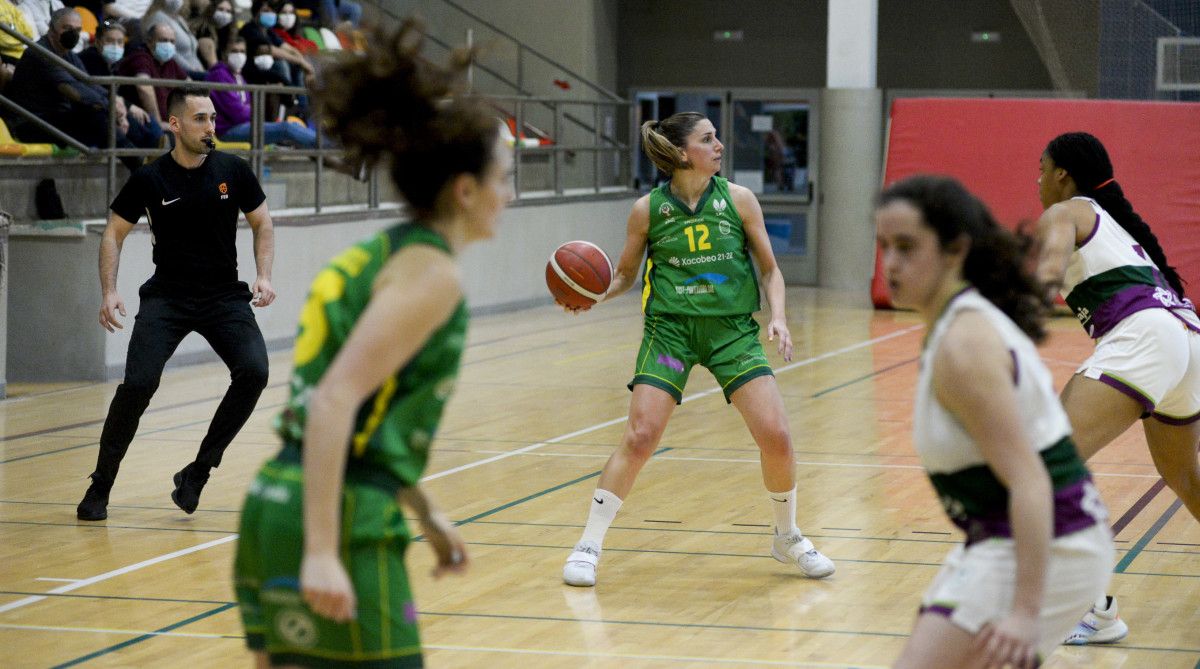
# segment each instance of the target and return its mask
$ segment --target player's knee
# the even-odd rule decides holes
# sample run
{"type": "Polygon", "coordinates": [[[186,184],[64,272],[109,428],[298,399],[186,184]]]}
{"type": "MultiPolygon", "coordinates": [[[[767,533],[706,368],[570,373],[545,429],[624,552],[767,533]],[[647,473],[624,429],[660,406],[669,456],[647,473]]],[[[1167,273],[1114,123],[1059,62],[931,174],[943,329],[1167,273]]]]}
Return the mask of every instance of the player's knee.
{"type": "Polygon", "coordinates": [[[234,369],[232,374],[234,382],[244,386],[261,390],[265,388],[268,382],[269,372],[267,361],[265,359],[260,361],[255,361],[241,364],[234,369]]]}
{"type": "Polygon", "coordinates": [[[782,422],[768,426],[759,432],[758,446],[762,451],[777,454],[785,454],[791,451],[791,442],[790,431],[786,423],[782,422]]]}
{"type": "Polygon", "coordinates": [[[625,448],[631,456],[643,461],[648,460],[653,453],[660,436],[659,431],[643,424],[631,423],[626,429],[625,448]]]}

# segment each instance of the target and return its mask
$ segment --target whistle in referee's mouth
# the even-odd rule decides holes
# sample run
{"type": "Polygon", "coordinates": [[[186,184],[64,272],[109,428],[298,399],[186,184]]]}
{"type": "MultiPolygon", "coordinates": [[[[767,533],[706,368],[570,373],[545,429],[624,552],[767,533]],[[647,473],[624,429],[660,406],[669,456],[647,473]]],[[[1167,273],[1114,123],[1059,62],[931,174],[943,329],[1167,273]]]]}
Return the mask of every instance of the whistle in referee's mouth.
{"type": "Polygon", "coordinates": [[[210,150],[215,150],[215,140],[211,137],[203,137],[202,141],[206,147],[210,150]]]}

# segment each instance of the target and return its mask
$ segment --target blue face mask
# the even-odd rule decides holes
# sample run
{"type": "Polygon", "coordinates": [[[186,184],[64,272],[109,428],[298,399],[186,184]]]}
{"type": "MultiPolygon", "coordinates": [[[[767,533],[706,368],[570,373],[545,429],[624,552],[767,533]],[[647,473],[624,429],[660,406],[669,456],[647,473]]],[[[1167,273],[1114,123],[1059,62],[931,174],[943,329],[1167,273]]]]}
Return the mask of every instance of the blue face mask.
{"type": "Polygon", "coordinates": [[[108,63],[112,64],[118,61],[123,57],[124,47],[121,45],[108,44],[103,46],[101,52],[103,57],[108,63]]]}
{"type": "Polygon", "coordinates": [[[264,12],[259,15],[259,23],[265,28],[271,28],[275,26],[277,21],[277,17],[275,13],[269,12],[264,12]]]}
{"type": "Polygon", "coordinates": [[[175,44],[168,42],[157,42],[154,47],[154,54],[157,60],[164,63],[170,60],[175,56],[176,50],[175,44]]]}

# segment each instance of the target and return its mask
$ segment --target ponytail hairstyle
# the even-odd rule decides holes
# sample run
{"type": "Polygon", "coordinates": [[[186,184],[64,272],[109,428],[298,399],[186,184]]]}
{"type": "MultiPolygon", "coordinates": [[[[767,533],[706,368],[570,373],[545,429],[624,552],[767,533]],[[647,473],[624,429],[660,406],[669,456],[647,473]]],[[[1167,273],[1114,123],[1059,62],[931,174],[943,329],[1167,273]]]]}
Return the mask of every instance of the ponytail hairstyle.
{"type": "Polygon", "coordinates": [[[1113,167],[1104,146],[1095,136],[1082,132],[1073,132],[1060,135],[1049,142],[1045,153],[1053,162],[1055,166],[1065,169],[1074,181],[1079,194],[1093,199],[1123,227],[1147,253],[1180,298],[1184,297],[1183,282],[1176,269],[1170,265],[1158,240],[1148,225],[1133,209],[1113,175],[1113,167]]]}
{"type": "Polygon", "coordinates": [[[695,112],[679,112],[661,121],[647,121],[641,126],[642,148],[649,159],[663,172],[669,176],[677,169],[687,169],[691,167],[680,158],[678,151],[686,146],[687,138],[698,123],[706,118],[703,114],[695,112]]]}
{"type": "Polygon", "coordinates": [[[878,206],[883,207],[895,201],[906,201],[921,213],[924,224],[935,232],[942,250],[965,236],[971,245],[962,268],[963,277],[1013,321],[1028,336],[1037,343],[1046,337],[1043,321],[1046,310],[1038,283],[1026,267],[1026,257],[1030,239],[1017,236],[1000,226],[984,204],[955,179],[941,176],[917,175],[897,182],[885,189],[879,197],[878,206]]]}
{"type": "Polygon", "coordinates": [[[377,30],[364,54],[343,53],[324,70],[314,93],[328,132],[345,148],[351,160],[371,167],[388,160],[392,181],[419,219],[432,215],[444,186],[461,173],[482,176],[493,159],[493,149],[499,135],[498,121],[474,98],[452,97],[475,53],[469,49],[452,52],[450,64],[443,69],[420,56],[423,41],[421,25],[410,17],[397,30],[377,30]]]}

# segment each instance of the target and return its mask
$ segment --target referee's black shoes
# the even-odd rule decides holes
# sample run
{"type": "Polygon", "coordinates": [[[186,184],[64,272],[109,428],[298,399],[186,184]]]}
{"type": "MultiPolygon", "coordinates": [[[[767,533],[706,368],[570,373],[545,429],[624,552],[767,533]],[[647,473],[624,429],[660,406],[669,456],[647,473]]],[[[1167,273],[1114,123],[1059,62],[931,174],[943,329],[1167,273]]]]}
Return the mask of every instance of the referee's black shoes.
{"type": "Polygon", "coordinates": [[[107,506],[112,482],[102,483],[94,472],[90,477],[92,481],[83,499],[77,507],[77,519],[87,521],[99,521],[107,518],[107,506]]]}
{"type": "Polygon", "coordinates": [[[172,501],[189,515],[196,510],[202,490],[209,478],[209,473],[191,463],[174,475],[173,480],[176,487],[171,494],[172,501]]]}

